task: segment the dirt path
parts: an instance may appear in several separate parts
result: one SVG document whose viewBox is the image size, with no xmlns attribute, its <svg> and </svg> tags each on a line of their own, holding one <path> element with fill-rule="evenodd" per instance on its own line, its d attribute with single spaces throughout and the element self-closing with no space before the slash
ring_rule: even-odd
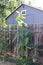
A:
<svg viewBox="0 0 43 65">
<path fill-rule="evenodd" d="M 0 65 L 17 65 L 14 63 L 7 62 L 1 61 L 0 61 Z"/>
</svg>

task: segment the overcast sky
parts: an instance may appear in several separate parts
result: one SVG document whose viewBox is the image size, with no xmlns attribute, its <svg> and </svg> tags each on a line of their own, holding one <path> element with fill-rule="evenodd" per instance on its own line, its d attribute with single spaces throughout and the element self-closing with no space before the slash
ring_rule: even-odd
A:
<svg viewBox="0 0 43 65">
<path fill-rule="evenodd" d="M 43 0 L 30 0 L 32 3 L 30 3 L 34 6 L 43 8 Z M 27 5 L 29 0 L 25 0 L 25 2 Z"/>
</svg>

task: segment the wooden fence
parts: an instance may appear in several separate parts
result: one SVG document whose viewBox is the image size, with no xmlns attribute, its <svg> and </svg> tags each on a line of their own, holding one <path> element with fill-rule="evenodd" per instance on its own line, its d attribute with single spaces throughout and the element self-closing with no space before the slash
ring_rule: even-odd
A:
<svg viewBox="0 0 43 65">
<path fill-rule="evenodd" d="M 29 25 L 29 27 L 28 27 L 30 32 L 33 34 L 33 38 L 32 43 L 39 45 L 39 53 L 40 55 L 38 56 L 43 56 L 43 24 L 33 24 L 35 25 L 31 24 L 33 25 Z M 12 52 L 13 52 L 12 49 L 13 51 L 15 44 L 16 46 L 17 41 L 16 39 L 13 43 L 12 41 L 14 37 L 16 32 L 17 32 L 17 28 L 12 28 L 9 32 L 9 28 L 8 30 L 1 29 L 3 30 L 0 29 L 0 40 L 3 36 L 3 32 L 5 36 L 6 35 L 5 37 L 9 39 L 7 41 L 10 45 L 11 43 L 10 48 L 9 50 Z M 1 32 L 2 30 L 2 34 Z M 1 36 L 2 36 L 2 37 L 1 38 Z"/>
</svg>

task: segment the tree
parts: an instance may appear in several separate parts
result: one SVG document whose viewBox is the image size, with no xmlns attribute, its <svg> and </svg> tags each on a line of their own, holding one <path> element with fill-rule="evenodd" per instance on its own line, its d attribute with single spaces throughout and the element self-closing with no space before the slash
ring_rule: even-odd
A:
<svg viewBox="0 0 43 65">
<path fill-rule="evenodd" d="M 6 27 L 6 22 L 5 18 L 15 9 L 16 9 L 17 5 L 18 7 L 19 0 L 8 0 L 10 1 L 6 0 L 0 0 L 0 25 L 3 25 L 1 26 Z"/>
<path fill-rule="evenodd" d="M 5 51 L 7 49 L 8 50 L 8 48 L 7 47 L 8 45 L 7 45 L 8 43 L 7 43 L 7 38 L 5 38 L 7 35 L 5 34 L 6 30 L 4 31 L 4 33 L 3 32 L 4 29 L 7 29 L 7 24 L 6 24 L 6 20 L 5 19 L 12 11 L 15 10 L 18 5 L 18 4 L 20 0 L 10 0 L 8 1 L 8 0 L 0 0 L 0 26 L 2 27 L 0 29 L 3 27 L 2 31 L 0 30 L 0 33 L 2 33 L 2 37 L 0 38 L 0 49 L 2 53 L 2 51 Z M 5 48 L 7 48 L 5 49 Z M 7 52 L 7 51 L 6 52 Z"/>
</svg>

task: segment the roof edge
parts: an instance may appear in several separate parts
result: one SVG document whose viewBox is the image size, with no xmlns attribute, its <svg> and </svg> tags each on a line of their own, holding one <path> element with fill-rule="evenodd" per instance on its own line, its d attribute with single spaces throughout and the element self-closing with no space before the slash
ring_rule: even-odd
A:
<svg viewBox="0 0 43 65">
<path fill-rule="evenodd" d="M 7 20 L 9 16 L 10 18 L 10 15 L 11 15 L 19 8 L 23 5 L 25 5 L 32 8 L 36 9 L 43 12 L 43 10 L 41 10 L 41 9 L 30 5 L 24 4 L 20 4 L 11 14 L 5 18 Z"/>
<path fill-rule="evenodd" d="M 9 15 L 5 18 L 7 21 L 8 16 L 9 18 L 10 16 L 11 15 L 19 8 L 24 4 L 19 5 L 10 15 Z"/>
</svg>

